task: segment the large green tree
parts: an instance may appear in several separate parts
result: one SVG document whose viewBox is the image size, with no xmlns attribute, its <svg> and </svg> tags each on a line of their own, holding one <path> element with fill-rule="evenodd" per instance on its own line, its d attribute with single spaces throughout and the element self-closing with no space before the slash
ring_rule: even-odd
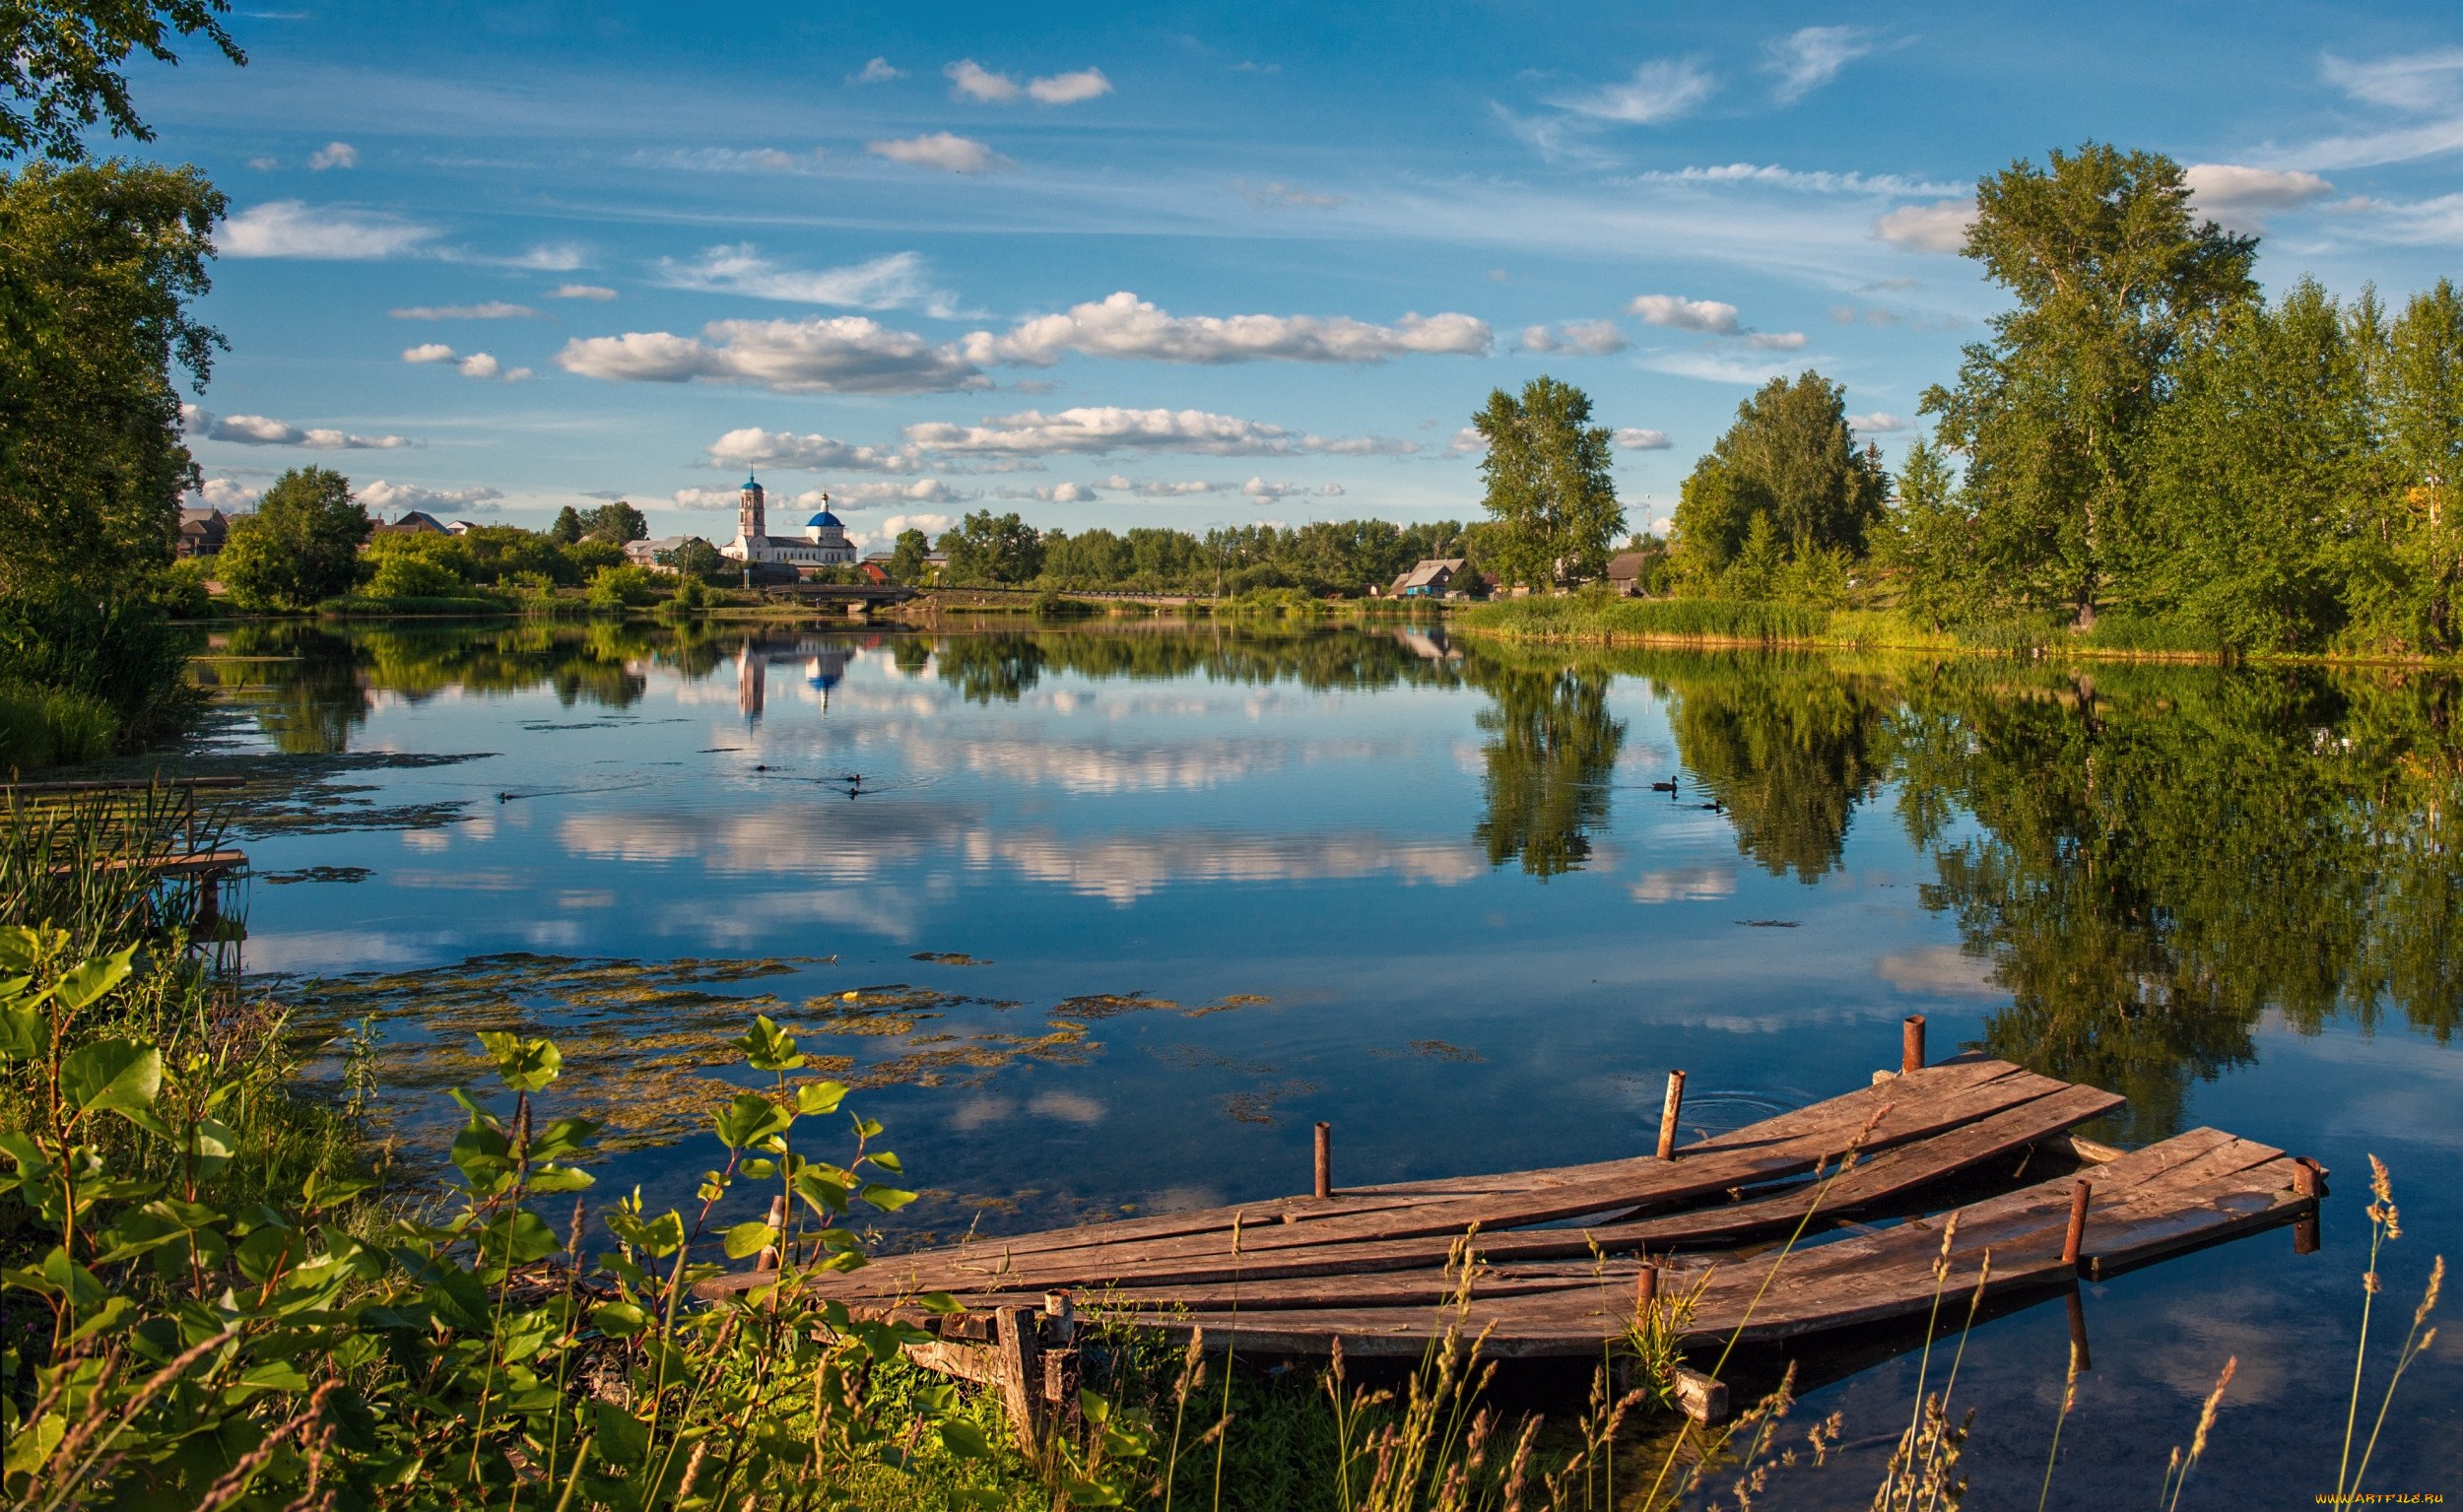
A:
<svg viewBox="0 0 2463 1512">
<path fill-rule="evenodd" d="M 1794 379 L 1773 378 L 1739 406 L 1737 419 L 1686 480 L 1674 523 L 1679 543 L 1696 567 L 1714 571 L 1726 565 L 1745 545 L 1757 517 L 1765 517 L 1786 559 L 1831 549 L 1861 556 L 1869 528 L 1881 514 L 1890 488 L 1877 448 L 1858 449 L 1846 417 L 1843 387 L 1809 369 Z"/>
<path fill-rule="evenodd" d="M 175 373 L 203 385 L 221 337 L 189 315 L 189 303 L 207 291 L 212 230 L 226 202 L 195 169 L 119 163 L 62 167 L 38 161 L 0 180 L 0 593 L 21 593 L 55 584 L 114 591 L 168 559 L 181 492 L 194 482 L 194 468 L 180 438 L 181 407 Z"/>
<path fill-rule="evenodd" d="M 581 520 L 581 537 L 605 541 L 621 546 L 629 542 L 647 539 L 648 530 L 646 516 L 636 507 L 622 499 L 599 505 Z"/>
<path fill-rule="evenodd" d="M 85 158 L 84 130 L 100 123 L 114 136 L 152 142 L 155 134 L 136 113 L 120 67 L 138 50 L 165 64 L 178 62 L 171 42 L 182 36 L 202 36 L 235 65 L 246 59 L 219 22 L 229 8 L 225 0 L 12 0 L 0 5 L 0 160 L 33 153 L 68 163 Z"/>
<path fill-rule="evenodd" d="M 1014 512 L 996 516 L 986 509 L 967 513 L 959 529 L 944 534 L 937 543 L 947 558 L 950 574 L 960 582 L 1020 583 L 1032 579 L 1041 570 L 1044 549 L 1040 535 Z"/>
<path fill-rule="evenodd" d="M 1943 450 L 1920 438 L 1910 449 L 1898 477 L 1896 501 L 1875 533 L 1874 556 L 1895 576 L 1899 607 L 1935 630 L 1966 618 L 1988 593 L 1974 572 L 1975 520 Z"/>
<path fill-rule="evenodd" d="M 894 580 L 903 584 L 921 583 L 929 571 L 930 539 L 919 529 L 909 528 L 899 532 L 894 542 L 888 570 Z"/>
<path fill-rule="evenodd" d="M 1503 581 L 1537 587 L 1602 575 L 1611 549 L 1626 525 L 1610 469 L 1610 427 L 1592 425 L 1592 405 L 1584 391 L 1544 375 L 1527 383 L 1518 397 L 1498 388 L 1472 422 L 1489 446 L 1482 466 L 1492 529 L 1484 535 L 1484 564 Z"/>
<path fill-rule="evenodd" d="M 2168 157 L 2090 142 L 2074 153 L 2051 152 L 2043 168 L 2023 161 L 1979 183 L 1965 252 L 2016 297 L 2018 306 L 1991 319 L 1991 340 L 1968 347 L 1956 388 L 1928 390 L 1923 408 L 1940 419 L 1941 439 L 1966 455 L 1966 478 L 1998 577 L 2022 601 L 2066 607 L 2087 627 L 2109 593 L 2135 525 L 2147 435 L 2184 356 L 2256 293 L 2250 271 L 2257 239 L 2195 221 L 2183 169 Z"/>
<path fill-rule="evenodd" d="M 264 493 L 254 513 L 235 520 L 216 568 L 232 593 L 243 606 L 301 609 L 350 590 L 358 577 L 360 548 L 368 536 L 371 521 L 352 493 L 349 480 L 338 472 L 314 466 L 288 471 Z"/>
</svg>

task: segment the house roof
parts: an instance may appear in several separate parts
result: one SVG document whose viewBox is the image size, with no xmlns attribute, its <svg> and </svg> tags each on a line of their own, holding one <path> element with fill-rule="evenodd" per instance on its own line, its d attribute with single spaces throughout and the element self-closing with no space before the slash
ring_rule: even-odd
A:
<svg viewBox="0 0 2463 1512">
<path fill-rule="evenodd" d="M 1644 562 L 1651 554 L 1636 551 L 1616 554 L 1610 558 L 1607 566 L 1607 576 L 1613 581 L 1638 580 Z"/>
<path fill-rule="evenodd" d="M 371 528 L 377 532 L 399 532 L 449 534 L 447 527 L 431 515 L 419 510 L 407 511 L 400 519 L 390 523 L 378 522 Z"/>
<path fill-rule="evenodd" d="M 1466 559 L 1429 559 L 1421 561 L 1397 579 L 1393 591 L 1399 592 L 1415 587 L 1434 586 L 1440 577 L 1449 578 L 1465 565 Z"/>
</svg>

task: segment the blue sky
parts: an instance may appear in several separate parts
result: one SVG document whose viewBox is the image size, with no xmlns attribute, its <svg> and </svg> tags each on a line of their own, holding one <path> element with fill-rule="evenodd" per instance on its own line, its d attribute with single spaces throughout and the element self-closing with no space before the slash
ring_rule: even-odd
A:
<svg viewBox="0 0 2463 1512">
<path fill-rule="evenodd" d="M 2216 218 L 2264 232 L 2261 276 L 2402 295 L 2463 269 L 2463 21 L 2450 6 L 1554 7 L 1496 4 L 997 7 L 337 6 L 233 11 L 244 70 L 200 56 L 135 77 L 158 156 L 201 164 L 233 201 L 208 317 L 232 343 L 190 426 L 213 499 L 237 504 L 290 465 L 338 466 L 378 509 L 541 524 L 560 506 L 623 495 L 649 511 L 654 533 L 731 534 L 732 490 L 753 467 L 784 504 L 823 488 L 866 537 L 990 505 L 1059 527 L 1476 516 L 1479 475 L 1459 433 L 1488 391 L 1547 372 L 1584 387 L 1619 435 L 1618 480 L 1636 527 L 1665 517 L 1681 479 L 1759 379 L 1811 366 L 1843 383 L 1862 429 L 1897 455 L 1926 383 L 1946 379 L 1998 301 L 1954 248 L 1975 177 L 2090 136 L 2178 157 Z"/>
</svg>

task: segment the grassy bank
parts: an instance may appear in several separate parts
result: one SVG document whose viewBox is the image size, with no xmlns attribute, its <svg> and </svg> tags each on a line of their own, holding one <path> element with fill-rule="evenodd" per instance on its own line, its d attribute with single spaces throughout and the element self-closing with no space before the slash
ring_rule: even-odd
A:
<svg viewBox="0 0 2463 1512">
<path fill-rule="evenodd" d="M 2324 665 L 2452 665 L 2451 659 L 2402 656 L 2357 649 L 2312 653 L 2251 653 L 2225 644 L 2204 628 L 2121 611 L 2107 612 L 2084 634 L 2051 616 L 2037 615 L 1949 628 L 1922 624 L 1895 609 L 1829 609 L 1769 602 L 1689 598 L 1626 599 L 1582 593 L 1493 602 L 1454 612 L 1448 624 L 1467 631 L 1534 643 L 1766 647 L 2008 654 L 2052 653 L 2089 659 L 2210 662 L 2257 661 Z"/>
</svg>

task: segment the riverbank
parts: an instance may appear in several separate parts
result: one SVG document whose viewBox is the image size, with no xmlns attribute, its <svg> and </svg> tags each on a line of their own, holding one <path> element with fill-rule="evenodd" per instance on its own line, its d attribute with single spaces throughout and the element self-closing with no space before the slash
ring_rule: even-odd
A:
<svg viewBox="0 0 2463 1512">
<path fill-rule="evenodd" d="M 1498 601 L 1453 610 L 1445 622 L 1453 630 L 1533 644 L 1903 652 L 2228 666 L 2245 663 L 2286 666 L 2456 668 L 2458 659 L 2384 652 L 2254 652 L 2213 643 L 2202 644 L 2178 626 L 2117 613 L 2104 614 L 2093 630 L 2081 633 L 2047 616 L 1954 631 L 1921 625 L 1894 610 L 1819 609 L 1803 605 L 1709 599 L 1628 599 L 1577 594 Z"/>
</svg>

